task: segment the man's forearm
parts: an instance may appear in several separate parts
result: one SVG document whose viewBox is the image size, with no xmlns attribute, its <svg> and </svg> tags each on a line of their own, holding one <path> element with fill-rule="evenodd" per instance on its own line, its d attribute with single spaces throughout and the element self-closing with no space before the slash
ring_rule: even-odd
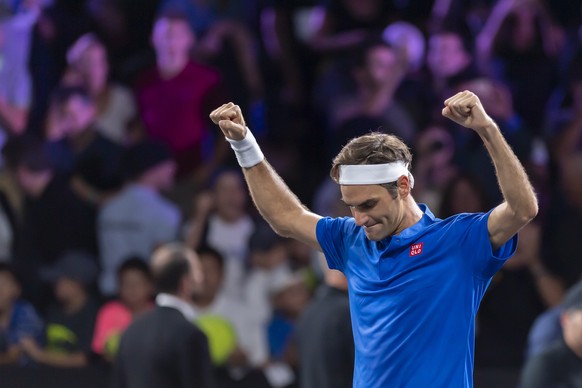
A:
<svg viewBox="0 0 582 388">
<path fill-rule="evenodd" d="M 505 200 L 516 216 L 525 219 L 531 219 L 537 214 L 538 206 L 537 199 L 533 189 L 524 168 L 504 138 L 499 129 L 493 122 L 492 124 L 477 131 L 481 137 L 493 161 L 496 170 L 498 182 L 502 193 Z"/>
<path fill-rule="evenodd" d="M 253 200 L 257 208 L 261 214 L 269 223 L 277 233 L 283 236 L 290 237 L 291 231 L 290 229 L 291 221 L 303 211 L 303 206 L 297 197 L 293 194 L 280 176 L 275 171 L 266 160 L 250 168 L 243 168 L 244 174 Z"/>
</svg>

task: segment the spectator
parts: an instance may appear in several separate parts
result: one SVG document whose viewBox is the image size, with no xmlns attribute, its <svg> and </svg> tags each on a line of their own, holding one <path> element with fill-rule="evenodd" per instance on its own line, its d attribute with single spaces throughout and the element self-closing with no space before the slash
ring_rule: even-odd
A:
<svg viewBox="0 0 582 388">
<path fill-rule="evenodd" d="M 156 247 L 177 238 L 180 221 L 180 213 L 176 206 L 164 198 L 161 193 L 172 188 L 175 169 L 175 164 L 168 149 L 164 145 L 150 141 L 142 141 L 129 148 L 122 157 L 122 164 L 127 183 L 123 190 L 100 209 L 98 219 L 98 235 L 101 259 L 100 289 L 105 296 L 113 296 L 118 288 L 116 281 L 116 272 L 123 260 L 132 255 L 148 258 Z"/>
<path fill-rule="evenodd" d="M 500 0 L 496 4 L 477 38 L 479 61 L 488 71 L 504 81 L 509 85 L 516 104 L 516 110 L 525 121 L 526 125 L 535 133 L 539 133 L 545 108 L 553 87 L 557 81 L 557 58 L 562 50 L 565 36 L 562 28 L 554 22 L 543 0 L 528 0 L 524 1 Z"/>
<path fill-rule="evenodd" d="M 561 317 L 561 324 L 563 331 L 563 337 L 542 353 L 531 358 L 522 370 L 521 386 L 530 388 L 561 387 L 582 387 L 582 287 L 577 286 L 568 291 L 566 296 Z"/>
<path fill-rule="evenodd" d="M 236 63 L 234 69 L 232 60 L 227 61 L 228 65 L 224 69 L 225 73 L 229 71 L 240 74 L 244 83 L 245 92 L 242 97 L 251 102 L 257 102 L 263 97 L 264 89 L 263 81 L 259 67 L 255 40 L 250 29 L 246 26 L 249 18 L 245 16 L 257 11 L 259 1 L 253 0 L 248 1 L 243 4 L 236 1 L 228 1 L 222 2 L 213 0 L 206 2 L 200 2 L 189 0 L 163 0 L 160 8 L 162 12 L 173 9 L 183 11 L 189 22 L 190 27 L 196 36 L 198 43 L 194 48 L 196 56 L 208 62 L 218 62 L 217 57 L 224 57 L 233 58 Z"/>
<path fill-rule="evenodd" d="M 113 382 L 113 388 L 203 388 L 212 386 L 212 369 L 206 336 L 193 324 L 197 316 L 192 304 L 192 295 L 202 289 L 203 277 L 199 260 L 195 252 L 179 244 L 167 244 L 157 249 L 151 259 L 151 267 L 158 293 L 156 300 L 157 307 L 134 321 L 123 334 L 118 355 L 115 362 Z"/>
<path fill-rule="evenodd" d="M 32 89 L 30 75 L 27 69 L 27 65 L 29 49 L 29 35 L 36 18 L 36 13 L 34 9 L 17 9 L 15 4 L 3 4 L 0 10 L 0 56 L 2 60 L 0 67 L 0 150 L 3 146 L 8 137 L 22 134 L 27 126 L 30 107 L 32 100 Z"/>
<path fill-rule="evenodd" d="M 97 305 L 90 294 L 90 287 L 94 284 L 97 274 L 97 268 L 94 259 L 84 253 L 71 251 L 64 254 L 52 268 L 47 268 L 43 275 L 44 279 L 52 284 L 59 305 L 52 306 L 47 313 L 46 346 L 40 344 L 32 338 L 25 338 L 20 341 L 23 351 L 34 361 L 41 364 L 57 367 L 83 367 L 89 365 L 91 357 L 91 344 L 97 311 Z"/>
<path fill-rule="evenodd" d="M 415 130 L 414 123 L 405 110 L 396 99 L 395 93 L 406 72 L 406 59 L 382 39 L 366 41 L 356 50 L 354 64 L 352 68 L 352 74 L 357 88 L 353 94 L 341 94 L 333 99 L 330 105 L 332 110 L 331 125 L 336 131 L 336 142 L 338 149 L 348 140 L 374 128 L 368 128 L 364 126 L 352 125 L 347 127 L 359 127 L 359 133 L 347 130 L 345 123 L 353 119 L 372 118 L 379 119 L 384 131 L 392 133 L 409 141 L 414 136 Z"/>
<path fill-rule="evenodd" d="M 196 40 L 184 14 L 168 11 L 158 16 L 153 26 L 152 41 L 156 54 L 156 66 L 146 71 L 139 77 L 136 89 L 141 116 L 148 134 L 151 138 L 167 143 L 177 161 L 179 178 L 192 177 L 195 173 L 199 182 L 204 182 L 210 173 L 224 161 L 226 147 L 223 141 L 215 141 L 214 149 L 210 152 L 205 152 L 204 147 L 211 138 L 208 116 L 212 107 L 225 101 L 221 85 L 221 75 L 215 70 L 197 63 L 190 59 L 189 54 Z M 206 154 L 211 156 L 205 161 Z"/>
<path fill-rule="evenodd" d="M 132 92 L 119 84 L 111 83 L 109 77 L 110 68 L 106 48 L 95 34 L 90 33 L 82 36 L 70 47 L 67 53 L 67 58 L 69 69 L 63 80 L 65 84 L 73 86 L 80 86 L 87 90 L 93 100 L 97 102 L 97 110 L 95 126 L 100 133 L 110 140 L 121 145 L 127 144 L 138 135 L 135 130 L 137 114 L 137 107 Z"/>
<path fill-rule="evenodd" d="M 117 272 L 119 288 L 117 300 L 112 300 L 101 307 L 97 315 L 96 325 L 92 343 L 93 352 L 103 357 L 108 361 L 112 361 L 117 353 L 120 338 L 124 331 L 135 318 L 148 311 L 152 308 L 153 285 L 149 268 L 146 262 L 140 258 L 136 257 L 124 260 Z"/>
<path fill-rule="evenodd" d="M 354 343 L 351 325 L 348 295 L 348 285 L 345 276 L 338 271 L 327 269 L 326 263 L 321 263 L 325 274 L 325 283 L 318 289 L 314 298 L 302 314 L 298 323 L 296 336 L 299 350 L 300 384 L 302 388 L 332 388 L 351 387 L 353 382 L 354 350 Z"/>
<path fill-rule="evenodd" d="M 14 266 L 23 283 L 23 296 L 39 307 L 48 301 L 49 296 L 39 280 L 39 270 L 41 266 L 53 265 L 61 255 L 70 250 L 80 250 L 96 254 L 97 248 L 95 225 L 96 216 L 94 210 L 71 189 L 68 181 L 62 177 L 56 176 L 46 149 L 40 142 L 32 139 L 24 141 L 22 148 L 15 157 L 15 173 L 18 184 L 25 196 L 22 219 L 17 228 L 14 245 Z"/>
<path fill-rule="evenodd" d="M 8 264 L 4 263 L 0 263 L 0 365 L 26 365 L 30 360 L 22 351 L 20 341 L 24 338 L 32 338 L 37 341 L 41 342 L 43 335 L 43 322 L 32 305 L 20 298 L 21 290 L 21 286 L 14 272 Z"/>
<path fill-rule="evenodd" d="M 544 352 L 547 349 L 562 336 L 562 328 L 560 324 L 560 317 L 564 310 L 564 301 L 562 300 L 560 304 L 555 306 L 552 308 L 547 310 L 542 314 L 538 316 L 532 325 L 528 335 L 527 359 Z M 573 290 L 582 287 L 582 282 L 578 281 L 569 289 Z"/>
<path fill-rule="evenodd" d="M 442 195 L 444 190 L 457 175 L 459 168 L 454 162 L 455 148 L 454 140 L 452 135 L 447 129 L 435 124 L 428 127 L 418 134 L 415 145 L 416 162 L 414 168 L 416 197 L 418 201 L 436 209 L 442 200 Z M 448 214 L 454 214 L 449 211 Z"/>
<path fill-rule="evenodd" d="M 276 289 L 282 283 L 288 280 L 292 274 L 289 261 L 289 254 L 286 244 L 286 240 L 274 233 L 268 224 L 261 222 L 250 237 L 248 244 L 249 252 L 249 272 L 245 282 L 245 299 L 248 303 L 248 307 L 265 328 L 269 323 L 273 314 L 272 297 L 272 290 Z"/>
<path fill-rule="evenodd" d="M 223 292 L 223 281 L 224 259 L 219 252 L 210 248 L 203 248 L 198 251 L 204 277 L 204 287 L 193 297 L 195 309 L 204 330 L 204 318 L 209 317 L 219 317 L 226 320 L 230 326 L 234 328 L 236 343 L 229 354 L 220 355 L 220 359 L 214 356 L 214 363 L 225 369 L 227 374 L 224 378 L 228 381 L 237 381 L 254 387 L 257 383 L 251 384 L 251 380 L 255 381 L 261 377 L 259 370 L 268 362 L 268 350 L 266 334 L 263 323 L 245 303 L 228 295 Z M 213 345 L 217 339 L 212 337 L 212 330 L 206 333 L 209 338 L 211 353 L 218 355 L 217 350 L 213 349 Z"/>
<path fill-rule="evenodd" d="M 46 132 L 50 152 L 56 164 L 56 171 L 60 174 L 70 175 L 73 189 L 86 201 L 95 205 L 103 203 L 107 199 L 118 189 L 121 183 L 118 171 L 121 147 L 106 138 L 96 129 L 97 121 L 97 103 L 86 90 L 78 87 L 63 87 L 56 91 L 53 98 Z"/>
<path fill-rule="evenodd" d="M 509 259 L 493 279 L 481 303 L 477 319 L 477 329 L 475 351 L 475 366 L 480 367 L 520 368 L 523 364 L 526 352 L 527 334 L 535 318 L 548 308 L 559 304 L 563 296 L 564 290 L 561 279 L 552 274 L 545 268 L 541 259 L 540 239 L 541 229 L 539 224 L 531 223 L 520 231 L 520 240 L 515 256 Z"/>
<path fill-rule="evenodd" d="M 445 97 L 453 93 L 459 83 L 465 81 L 475 78 L 478 73 L 475 64 L 473 54 L 473 43 L 471 38 L 468 33 L 461 28 L 456 28 L 444 26 L 430 35 L 428 39 L 427 62 L 430 78 L 427 82 L 431 84 L 431 89 L 434 94 L 432 103 L 440 103 Z"/>
<path fill-rule="evenodd" d="M 197 249 L 203 245 L 207 245 L 217 250 L 225 259 L 225 277 L 223 285 L 225 292 L 234 296 L 240 297 L 240 292 L 243 286 L 249 238 L 254 229 L 254 223 L 248 212 L 248 195 L 245 190 L 242 175 L 237 170 L 225 169 L 216 174 L 213 180 L 211 193 L 201 193 L 196 200 L 196 212 L 192 220 L 186 240 L 191 247 Z"/>
</svg>

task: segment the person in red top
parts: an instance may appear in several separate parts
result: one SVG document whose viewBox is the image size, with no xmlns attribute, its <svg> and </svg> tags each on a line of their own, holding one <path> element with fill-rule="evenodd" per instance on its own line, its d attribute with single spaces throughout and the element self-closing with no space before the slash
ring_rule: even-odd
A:
<svg viewBox="0 0 582 388">
<path fill-rule="evenodd" d="M 226 95 L 221 82 L 221 75 L 216 70 L 193 61 L 190 56 L 190 52 L 197 39 L 183 14 L 170 10 L 159 15 L 155 20 L 152 33 L 152 42 L 156 55 L 156 65 L 142 74 L 138 78 L 136 90 L 141 117 L 149 137 L 165 142 L 172 150 L 178 166 L 178 177 L 194 176 L 203 181 L 214 168 L 222 162 L 226 153 L 224 142 L 216 141 L 213 150 L 203 150 L 204 145 L 208 143 L 211 127 L 207 118 L 213 107 L 225 101 Z"/>
</svg>

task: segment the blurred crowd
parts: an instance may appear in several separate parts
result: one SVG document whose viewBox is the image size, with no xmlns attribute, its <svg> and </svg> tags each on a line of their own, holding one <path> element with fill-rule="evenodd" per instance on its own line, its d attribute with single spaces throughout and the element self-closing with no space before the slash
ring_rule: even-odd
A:
<svg viewBox="0 0 582 388">
<path fill-rule="evenodd" d="M 582 324 L 563 319 L 564 297 L 582 278 L 582 1 L 506 0 L 138 0 L 1 0 L 0 5 L 0 146 L 2 150 L 0 177 L 0 365 L 74 367 L 109 363 L 114 359 L 121 334 L 134 318 L 153 307 L 154 288 L 148 264 L 154 248 L 180 240 L 198 253 L 205 277 L 205 289 L 192 297 L 200 326 L 208 335 L 213 362 L 231 384 L 241 383 L 254 372 L 264 374 L 266 387 L 297 386 L 301 380 L 302 339 L 309 338 L 309 325 L 302 321 L 307 309 L 311 323 L 327 309 L 309 309 L 321 296 L 325 275 L 316 252 L 274 234 L 252 207 L 240 170 L 222 134 L 209 122 L 208 113 L 230 100 L 240 105 L 267 158 L 302 201 L 319 214 L 330 216 L 350 215 L 328 173 L 332 158 L 350 138 L 373 131 L 395 133 L 413 149 L 414 199 L 427 204 L 440 219 L 461 212 L 487 211 L 502 200 L 492 165 L 479 136 L 442 118 L 443 101 L 460 90 L 475 91 L 527 170 L 540 200 L 540 215 L 520 233 L 518 252 L 494 278 L 481 304 L 476 325 L 475 368 L 507 368 L 528 374 L 527 363 L 546 353 L 568 327 L 582 348 Z M 338 335 L 327 341 L 352 334 L 336 327 Z M 336 320 L 349 322 L 348 311 Z"/>
</svg>

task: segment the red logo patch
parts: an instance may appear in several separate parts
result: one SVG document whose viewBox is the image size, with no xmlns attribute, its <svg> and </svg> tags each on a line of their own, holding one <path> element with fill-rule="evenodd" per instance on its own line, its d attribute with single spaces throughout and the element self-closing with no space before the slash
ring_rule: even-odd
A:
<svg viewBox="0 0 582 388">
<path fill-rule="evenodd" d="M 422 253 L 423 245 L 425 243 L 421 242 L 420 243 L 414 244 L 410 246 L 410 252 L 409 256 L 416 256 L 421 254 Z"/>
</svg>

